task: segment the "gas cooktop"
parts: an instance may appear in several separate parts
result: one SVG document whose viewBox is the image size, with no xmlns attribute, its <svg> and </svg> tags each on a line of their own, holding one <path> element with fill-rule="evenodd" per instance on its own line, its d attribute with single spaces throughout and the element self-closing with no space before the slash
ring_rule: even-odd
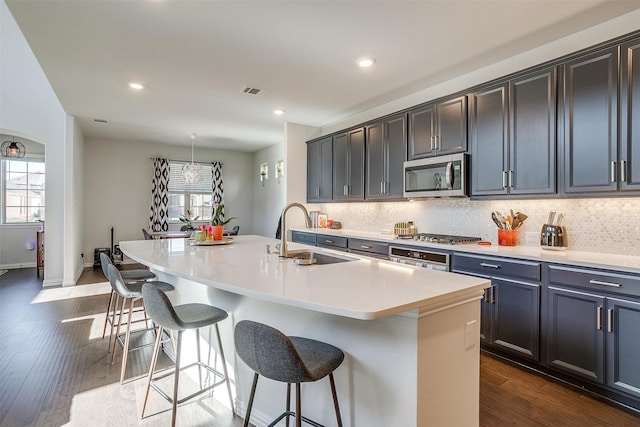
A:
<svg viewBox="0 0 640 427">
<path fill-rule="evenodd" d="M 481 238 L 477 237 L 460 236 L 450 235 L 446 235 L 427 233 L 418 233 L 418 234 L 403 236 L 398 236 L 398 238 L 403 239 L 409 239 L 417 241 L 421 241 L 433 243 L 450 244 L 452 245 L 457 244 L 473 243 L 481 240 Z"/>
</svg>

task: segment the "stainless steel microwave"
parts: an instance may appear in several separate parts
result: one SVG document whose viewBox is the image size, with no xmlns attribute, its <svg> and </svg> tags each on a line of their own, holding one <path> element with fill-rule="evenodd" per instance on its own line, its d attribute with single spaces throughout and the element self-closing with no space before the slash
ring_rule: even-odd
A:
<svg viewBox="0 0 640 427">
<path fill-rule="evenodd" d="M 404 197 L 411 198 L 446 197 L 464 197 L 468 195 L 467 190 L 467 168 L 468 156 L 463 153 L 434 157 L 409 161 L 404 162 Z"/>
</svg>

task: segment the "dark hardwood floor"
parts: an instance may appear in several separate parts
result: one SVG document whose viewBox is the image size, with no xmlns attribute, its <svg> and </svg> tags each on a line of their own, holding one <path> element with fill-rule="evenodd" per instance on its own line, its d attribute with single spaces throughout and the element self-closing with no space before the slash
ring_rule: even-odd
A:
<svg viewBox="0 0 640 427">
<path fill-rule="evenodd" d="M 41 289 L 41 280 L 37 279 L 35 268 L 11 270 L 0 277 L 0 427 L 35 426 L 91 426 L 170 425 L 170 405 L 152 392 L 147 418 L 139 420 L 145 381 L 138 379 L 119 384 L 119 361 L 112 365 L 107 360 L 107 340 L 101 338 L 103 321 L 110 288 L 100 270 L 86 270 L 76 287 Z M 480 426 L 640 426 L 639 417 L 582 392 L 487 355 L 481 355 Z M 206 396 L 178 408 L 178 426 L 194 426 L 234 427 L 242 425 L 242 419 L 232 416 L 224 392 L 219 398 Z M 127 378 L 135 379 L 147 372 L 151 349 L 132 354 L 127 367 Z M 162 362 L 168 366 L 170 362 L 166 359 Z"/>
</svg>

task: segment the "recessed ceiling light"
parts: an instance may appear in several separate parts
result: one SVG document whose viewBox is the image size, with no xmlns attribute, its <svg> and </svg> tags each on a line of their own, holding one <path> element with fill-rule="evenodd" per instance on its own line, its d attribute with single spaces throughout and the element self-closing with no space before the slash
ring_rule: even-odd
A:
<svg viewBox="0 0 640 427">
<path fill-rule="evenodd" d="M 360 57 L 356 62 L 359 66 L 363 68 L 367 68 L 373 66 L 377 60 L 373 57 Z"/>
<path fill-rule="evenodd" d="M 281 109 L 276 109 L 272 112 L 276 115 L 283 115 L 285 111 Z"/>
<path fill-rule="evenodd" d="M 140 90 L 144 89 L 145 87 L 142 83 L 136 82 L 131 82 L 128 84 L 131 89 Z"/>
</svg>

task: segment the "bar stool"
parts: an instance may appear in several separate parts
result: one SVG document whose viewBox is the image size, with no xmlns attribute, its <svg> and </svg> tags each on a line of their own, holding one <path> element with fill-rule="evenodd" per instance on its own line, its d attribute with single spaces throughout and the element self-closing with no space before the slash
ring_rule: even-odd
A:
<svg viewBox="0 0 640 427">
<path fill-rule="evenodd" d="M 144 398 L 141 417 L 143 418 L 151 387 L 172 404 L 172 426 L 176 425 L 177 405 L 226 382 L 232 410 L 235 416 L 233 400 L 222 343 L 220 337 L 218 323 L 228 317 L 227 311 L 205 304 L 191 303 L 173 306 L 162 289 L 149 282 L 142 285 L 142 294 L 146 309 L 152 320 L 159 325 L 159 332 L 156 340 Z M 205 369 L 214 375 L 214 383 L 182 399 L 178 399 L 179 372 L 194 366 Z M 214 325 L 218 342 L 218 346 L 223 368 L 223 373 L 200 361 L 199 334 L 199 328 Z M 171 372 L 153 377 L 159 351 L 161 334 L 164 329 L 178 332 L 176 346 L 175 369 Z M 198 361 L 180 368 L 180 361 L 182 338 L 183 331 L 191 329 L 196 329 Z M 173 396 L 169 396 L 155 382 L 172 374 L 174 374 Z M 215 381 L 215 377 L 220 377 L 220 381 Z"/>
<path fill-rule="evenodd" d="M 146 344 L 130 348 L 131 327 L 134 322 L 132 318 L 134 310 L 134 303 L 142 298 L 142 294 L 141 289 L 144 283 L 152 283 L 166 291 L 174 290 L 174 286 L 168 283 L 159 281 L 145 282 L 136 282 L 126 285 L 119 270 L 111 263 L 107 268 L 109 280 L 113 289 L 122 299 L 122 303 L 119 311 L 116 331 L 113 344 L 111 362 L 113 364 L 115 360 L 116 348 L 119 343 L 122 349 L 122 361 L 120 383 L 124 383 L 124 377 L 129 351 L 135 351 L 150 345 Z M 124 341 L 120 336 L 120 330 L 122 326 L 127 302 L 129 302 L 129 307 L 127 313 L 126 330 L 124 334 Z M 146 328 L 133 331 L 134 332 L 140 332 L 155 331 L 155 328 Z M 145 317 L 138 321 L 148 321 L 146 314 Z M 161 336 L 163 334 L 157 333 Z"/>
<path fill-rule="evenodd" d="M 102 339 L 106 336 L 107 323 L 111 324 L 111 333 L 109 339 L 109 348 L 111 348 L 111 339 L 114 327 L 116 311 L 115 309 L 118 304 L 118 298 L 119 296 L 112 287 L 105 317 Z M 146 269 L 134 269 L 132 270 L 125 270 L 120 272 L 125 284 L 129 285 L 136 282 L 141 282 L 157 278 L 156 275 L 152 272 Z M 111 259 L 104 253 L 100 253 L 101 267 L 104 275 L 108 280 L 108 265 L 112 264 Z"/>
<path fill-rule="evenodd" d="M 248 426 L 259 374 L 273 380 L 287 383 L 287 394 L 286 411 L 273 421 L 269 426 L 273 426 L 287 416 L 287 426 L 289 416 L 295 417 L 297 427 L 301 426 L 302 421 L 317 427 L 322 427 L 320 424 L 301 415 L 301 402 L 300 383 L 317 381 L 328 375 L 338 424 L 341 427 L 342 423 L 336 392 L 333 372 L 340 366 L 344 359 L 344 353 L 337 347 L 318 341 L 301 337 L 287 336 L 272 327 L 254 321 L 245 320 L 238 322 L 235 328 L 235 346 L 237 355 L 255 372 L 247 410 L 244 421 L 244 427 Z M 296 412 L 290 410 L 291 383 L 296 383 Z"/>
</svg>

